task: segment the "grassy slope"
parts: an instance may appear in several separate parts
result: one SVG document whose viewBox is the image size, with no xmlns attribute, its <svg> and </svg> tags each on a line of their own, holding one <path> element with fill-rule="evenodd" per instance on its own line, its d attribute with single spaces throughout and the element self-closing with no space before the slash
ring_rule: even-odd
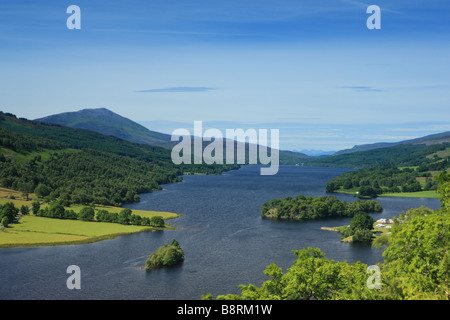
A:
<svg viewBox="0 0 450 320">
<path fill-rule="evenodd" d="M 439 194 L 432 190 L 428 191 L 411 192 L 389 193 L 384 193 L 379 195 L 379 197 L 398 197 L 419 198 L 439 198 Z M 349 189 L 341 189 L 335 192 L 340 193 L 355 195 L 359 188 L 353 188 Z"/>
<path fill-rule="evenodd" d="M 387 197 L 400 197 L 419 198 L 439 198 L 439 194 L 432 190 L 428 191 L 409 192 L 393 193 L 385 193 L 378 196 Z"/>
</svg>

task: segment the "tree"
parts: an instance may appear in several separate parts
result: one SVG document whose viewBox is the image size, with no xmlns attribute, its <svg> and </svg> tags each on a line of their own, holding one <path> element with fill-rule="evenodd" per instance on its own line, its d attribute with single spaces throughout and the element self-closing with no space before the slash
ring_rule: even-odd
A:
<svg viewBox="0 0 450 320">
<path fill-rule="evenodd" d="M 371 242 L 373 238 L 373 234 L 371 230 L 367 230 L 356 230 L 353 235 L 352 240 L 354 242 Z"/>
<path fill-rule="evenodd" d="M 54 202 L 52 202 L 49 207 L 49 213 L 50 217 L 55 218 L 63 219 L 65 214 L 65 209 L 63 205 L 60 202 L 56 201 Z"/>
<path fill-rule="evenodd" d="M 326 188 L 326 192 L 328 193 L 332 193 L 340 187 L 336 185 L 333 181 L 329 181 L 328 183 L 327 181 Z"/>
<path fill-rule="evenodd" d="M 141 216 L 133 214 L 132 213 L 130 220 L 130 224 L 135 225 L 140 225 L 142 220 Z"/>
<path fill-rule="evenodd" d="M 21 182 L 19 185 L 19 189 L 22 193 L 22 194 L 26 196 L 27 201 L 28 199 L 29 193 L 32 193 L 34 189 L 34 187 L 32 183 L 30 182 Z"/>
<path fill-rule="evenodd" d="M 94 220 L 95 214 L 95 210 L 91 207 L 83 207 L 78 214 L 78 218 L 79 220 L 88 221 Z"/>
<path fill-rule="evenodd" d="M 373 197 L 371 198 L 377 197 L 377 193 L 375 189 L 373 187 L 369 186 L 361 186 L 359 190 L 359 196 L 368 197 Z"/>
<path fill-rule="evenodd" d="M 179 244 L 175 239 L 170 245 L 167 241 L 164 246 L 159 247 L 156 252 L 153 252 L 146 261 L 146 269 L 150 269 L 154 268 L 165 267 L 173 266 L 180 263 L 184 260 L 184 253 Z"/>
<path fill-rule="evenodd" d="M 19 209 L 15 207 L 14 203 L 10 202 L 6 202 L 1 209 L 0 215 L 0 219 L 3 219 L 3 217 L 7 217 L 7 220 L 8 224 L 12 223 L 15 219 L 18 213 L 19 213 Z"/>
<path fill-rule="evenodd" d="M 437 177 L 437 180 L 439 183 L 437 191 L 440 195 L 440 199 L 442 203 L 442 209 L 448 212 L 450 212 L 450 173 L 441 172 Z"/>
<path fill-rule="evenodd" d="M 34 192 L 39 198 L 43 198 L 49 195 L 51 191 L 51 189 L 47 186 L 41 183 L 35 188 Z"/>
<path fill-rule="evenodd" d="M 163 227 L 164 225 L 164 221 L 162 217 L 160 216 L 154 216 L 150 218 L 150 225 L 154 227 Z"/>
<path fill-rule="evenodd" d="M 40 207 L 40 203 L 39 201 L 35 201 L 33 202 L 32 203 L 32 211 L 34 215 L 37 215 L 39 211 Z"/>
<path fill-rule="evenodd" d="M 364 212 L 357 212 L 351 220 L 350 223 L 348 230 L 349 231 L 349 235 L 353 235 L 356 231 L 371 230 L 373 229 L 374 219 L 366 213 Z"/>
<path fill-rule="evenodd" d="M 20 208 L 20 213 L 23 215 L 27 215 L 29 211 L 28 207 L 24 205 L 23 204 Z"/>
<path fill-rule="evenodd" d="M 131 209 L 125 208 L 127 209 L 122 209 L 119 213 L 118 222 L 122 224 L 129 224 L 131 219 L 132 211 Z"/>
<path fill-rule="evenodd" d="M 450 245 L 450 214 L 445 211 L 437 211 L 430 215 L 418 215 L 405 222 L 395 223 L 389 240 L 389 244 L 384 252 L 385 260 L 383 271 L 384 276 L 391 280 L 397 288 L 398 299 L 450 299 L 449 287 L 450 261 L 449 257 Z"/>
<path fill-rule="evenodd" d="M 109 222 L 109 213 L 108 211 L 104 209 L 100 209 L 95 215 L 95 219 L 98 221 L 103 222 Z"/>
<path fill-rule="evenodd" d="M 69 209 L 64 211 L 64 217 L 65 219 L 76 220 L 78 219 L 78 214 L 73 211 L 75 210 Z"/>
<path fill-rule="evenodd" d="M 7 216 L 5 216 L 1 219 L 1 223 L 3 227 L 7 227 L 9 224 L 9 220 Z"/>
<path fill-rule="evenodd" d="M 348 299 L 356 297 L 376 295 L 376 293 L 372 292 L 366 287 L 367 275 L 367 266 L 359 262 L 350 265 L 345 262 L 338 262 L 325 258 L 325 254 L 317 248 L 310 247 L 300 250 L 293 250 L 296 259 L 294 264 L 284 273 L 276 264 L 272 264 L 266 267 L 264 274 L 272 278 L 264 282 L 262 286 L 258 287 L 252 284 L 239 286 L 242 295 L 230 294 L 217 296 L 217 299 L 227 299 L 254 300 L 258 299 L 273 300 L 309 300 L 313 299 L 326 300 L 343 298 Z M 211 298 L 210 295 L 203 298 Z"/>
</svg>

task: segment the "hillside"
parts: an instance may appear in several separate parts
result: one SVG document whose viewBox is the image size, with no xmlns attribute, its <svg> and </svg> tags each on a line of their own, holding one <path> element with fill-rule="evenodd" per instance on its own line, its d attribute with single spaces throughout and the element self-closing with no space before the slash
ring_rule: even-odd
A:
<svg viewBox="0 0 450 320">
<path fill-rule="evenodd" d="M 75 112 L 67 112 L 48 116 L 35 120 L 41 122 L 61 125 L 73 128 L 85 129 L 107 135 L 114 136 L 127 141 L 154 146 L 159 146 L 170 149 L 178 142 L 172 142 L 170 135 L 152 131 L 139 124 L 117 114 L 105 108 L 99 108 L 97 109 L 85 109 Z M 309 157 L 303 153 L 283 150 L 279 150 L 280 164 L 293 165 L 304 162 Z M 208 142 L 203 142 L 203 149 L 210 143 Z M 249 146 L 247 142 L 245 148 L 248 152 Z M 235 153 L 236 155 L 237 144 L 235 146 Z"/>
<path fill-rule="evenodd" d="M 167 148 L 175 145 L 171 140 L 171 136 L 169 135 L 149 130 L 145 127 L 127 118 L 121 116 L 105 108 L 99 108 L 97 109 L 85 109 L 74 112 L 66 112 L 37 119 L 35 120 L 48 123 L 57 124 L 73 128 L 84 129 L 94 131 L 106 135 L 114 136 L 124 140 L 136 143 L 163 147 Z"/>
<path fill-rule="evenodd" d="M 418 144 L 400 145 L 391 147 L 340 155 L 328 160 L 334 160 L 333 165 L 345 163 L 359 166 L 359 170 L 347 172 L 329 181 L 326 186 L 326 192 L 343 192 L 365 197 L 375 197 L 379 195 L 396 196 L 427 197 L 437 197 L 436 191 L 438 183 L 436 179 L 440 172 L 445 172 L 450 169 L 450 143 L 444 142 L 440 144 Z"/>
<path fill-rule="evenodd" d="M 426 157 L 440 150 L 446 149 L 447 143 L 437 144 L 430 144 L 428 145 L 424 143 L 422 144 L 402 144 L 394 146 L 374 149 L 365 151 L 361 151 L 330 156 L 326 157 L 314 158 L 305 161 L 307 166 L 314 166 L 344 167 L 348 168 L 359 169 L 388 164 L 402 167 L 407 166 L 417 166 L 431 161 L 432 160 Z"/>
<path fill-rule="evenodd" d="M 9 113 L 0 113 L 0 186 L 21 191 L 26 194 L 36 193 L 49 200 L 60 199 L 69 203 L 77 203 L 86 204 L 91 203 L 120 206 L 124 203 L 139 201 L 139 194 L 159 189 L 161 184 L 180 181 L 179 176 L 187 171 L 191 173 L 214 174 L 240 167 L 232 165 L 174 165 L 171 159 L 170 150 L 159 147 L 133 143 L 111 136 L 103 135 L 89 130 L 77 129 L 19 118 Z"/>
<path fill-rule="evenodd" d="M 357 145 L 350 149 L 340 150 L 333 155 L 338 155 L 351 153 L 355 152 L 372 150 L 377 149 L 409 144 L 423 144 L 427 145 L 438 144 L 446 142 L 450 142 L 450 131 L 434 134 L 414 139 L 405 140 L 397 142 L 390 143 L 386 142 L 382 142 L 376 143 L 371 144 Z"/>
</svg>

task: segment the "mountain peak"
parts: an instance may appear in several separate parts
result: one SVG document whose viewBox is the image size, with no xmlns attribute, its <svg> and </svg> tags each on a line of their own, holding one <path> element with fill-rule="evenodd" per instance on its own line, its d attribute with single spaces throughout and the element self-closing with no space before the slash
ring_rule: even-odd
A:
<svg viewBox="0 0 450 320">
<path fill-rule="evenodd" d="M 79 129 L 84 129 L 97 132 L 105 135 L 109 135 L 113 136 L 136 143 L 165 147 L 170 147 L 172 144 L 170 135 L 152 131 L 137 123 L 129 119 L 119 115 L 106 108 L 87 108 L 78 111 L 61 113 L 37 119 L 36 121 L 51 123 Z"/>
</svg>

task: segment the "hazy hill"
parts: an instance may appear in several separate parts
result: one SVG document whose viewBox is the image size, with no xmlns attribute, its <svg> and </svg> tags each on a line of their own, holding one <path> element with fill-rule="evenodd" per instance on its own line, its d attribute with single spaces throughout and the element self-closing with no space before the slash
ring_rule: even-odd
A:
<svg viewBox="0 0 450 320">
<path fill-rule="evenodd" d="M 74 112 L 67 112 L 36 119 L 36 121 L 61 125 L 73 128 L 85 129 L 107 135 L 114 136 L 127 141 L 155 146 L 160 146 L 166 148 L 171 148 L 178 142 L 172 142 L 170 135 L 158 132 L 152 131 L 141 125 L 131 120 L 121 116 L 105 108 L 99 108 L 97 109 L 85 109 Z M 295 164 L 303 162 L 310 157 L 302 153 L 290 151 L 279 150 L 280 164 Z M 209 144 L 209 142 L 204 142 L 203 147 Z M 245 148 L 248 150 L 248 143 Z"/>
<path fill-rule="evenodd" d="M 427 145 L 438 144 L 445 142 L 450 142 L 450 131 L 434 134 L 414 139 L 405 140 L 397 142 L 387 143 L 389 142 L 383 142 L 375 143 L 371 144 L 357 145 L 350 149 L 340 150 L 333 155 L 338 155 L 351 153 L 355 152 L 371 150 L 401 145 L 410 144 L 423 144 Z"/>
<path fill-rule="evenodd" d="M 312 158 L 304 162 L 309 166 L 316 166 L 345 167 L 359 169 L 380 165 L 384 166 L 388 164 L 402 167 L 403 166 L 418 166 L 426 162 L 433 161 L 429 158 L 434 154 L 438 152 L 443 152 L 448 149 L 450 145 L 444 141 L 443 143 L 437 143 L 427 144 L 428 140 L 418 143 L 401 144 L 393 146 L 362 151 L 358 151 L 354 152 L 317 158 Z"/>
<path fill-rule="evenodd" d="M 132 142 L 164 147 L 168 148 L 174 144 L 171 140 L 169 135 L 149 130 L 145 127 L 127 118 L 121 116 L 105 108 L 99 108 L 95 109 L 85 109 L 74 112 L 66 112 L 37 119 L 35 120 L 48 123 L 57 124 L 73 128 L 84 129 L 94 131 L 106 135 L 110 135 Z"/>
</svg>

